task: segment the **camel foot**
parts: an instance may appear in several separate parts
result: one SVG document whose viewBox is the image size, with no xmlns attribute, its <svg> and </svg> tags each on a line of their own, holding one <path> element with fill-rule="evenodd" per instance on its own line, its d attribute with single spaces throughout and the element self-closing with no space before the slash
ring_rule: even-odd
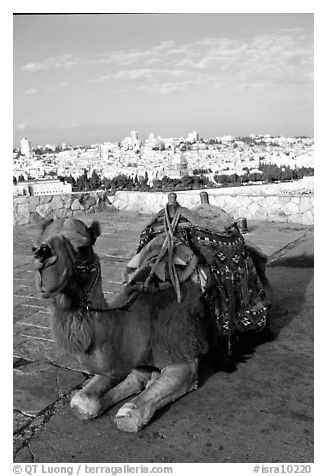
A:
<svg viewBox="0 0 327 476">
<path fill-rule="evenodd" d="M 118 429 L 121 431 L 130 432 L 137 432 L 142 429 L 145 424 L 144 419 L 138 407 L 133 402 L 129 402 L 124 405 L 120 409 L 116 415 L 114 420 Z"/>
<path fill-rule="evenodd" d="M 88 396 L 84 394 L 77 392 L 72 398 L 70 402 L 70 406 L 74 413 L 79 419 L 83 420 L 87 420 L 95 418 L 100 414 L 101 410 L 101 406 L 100 402 L 97 398 L 93 397 L 93 398 Z"/>
</svg>

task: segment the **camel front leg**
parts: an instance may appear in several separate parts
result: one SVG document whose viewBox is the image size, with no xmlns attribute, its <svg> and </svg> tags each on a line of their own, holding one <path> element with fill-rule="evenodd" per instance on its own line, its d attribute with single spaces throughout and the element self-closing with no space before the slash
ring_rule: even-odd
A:
<svg viewBox="0 0 327 476">
<path fill-rule="evenodd" d="M 192 390 L 197 388 L 197 377 L 198 359 L 190 362 L 185 362 L 168 366 L 163 369 L 159 377 L 155 380 L 139 395 L 121 407 L 115 418 L 115 422 L 119 430 L 130 432 L 137 432 L 148 423 L 156 411 L 169 403 L 174 401 Z"/>
<path fill-rule="evenodd" d="M 104 413 L 107 409 L 126 398 L 142 391 L 153 376 L 151 371 L 144 369 L 135 369 L 122 381 L 117 384 L 110 376 L 102 375 L 97 375 L 91 379 L 87 385 L 79 391 L 75 393 L 71 400 L 70 405 L 72 409 L 79 419 L 87 420 L 95 418 Z"/>
</svg>

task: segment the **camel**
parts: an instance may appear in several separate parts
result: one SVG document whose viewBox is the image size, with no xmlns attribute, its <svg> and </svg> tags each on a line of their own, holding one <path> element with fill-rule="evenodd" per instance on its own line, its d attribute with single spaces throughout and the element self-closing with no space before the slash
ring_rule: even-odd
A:
<svg viewBox="0 0 327 476">
<path fill-rule="evenodd" d="M 121 407 L 115 417 L 117 428 L 122 431 L 137 432 L 147 425 L 157 410 L 197 388 L 199 360 L 227 336 L 229 351 L 233 336 L 240 330 L 259 330 L 265 323 L 270 304 L 269 284 L 264 272 L 265 258 L 252 247 L 247 248 L 236 225 L 228 223 L 226 230 L 212 233 L 207 228 L 201 228 L 201 215 L 180 207 L 173 198 L 142 233 L 136 255 L 126 267 L 125 280 L 120 292 L 108 303 L 104 297 L 99 259 L 92 247 L 101 233 L 100 224 L 94 220 L 89 227 L 76 218 L 50 220 L 41 224 L 39 236 L 33 247 L 35 266 L 35 284 L 41 296 L 51 301 L 51 327 L 55 340 L 60 347 L 78 357 L 82 366 L 94 377 L 71 397 L 70 406 L 79 419 L 87 420 L 98 417 L 111 407 L 129 397 L 134 397 Z M 190 234 L 190 222 L 195 236 Z M 222 263 L 220 269 L 214 264 Z M 227 261 L 236 266 L 227 266 Z"/>
</svg>

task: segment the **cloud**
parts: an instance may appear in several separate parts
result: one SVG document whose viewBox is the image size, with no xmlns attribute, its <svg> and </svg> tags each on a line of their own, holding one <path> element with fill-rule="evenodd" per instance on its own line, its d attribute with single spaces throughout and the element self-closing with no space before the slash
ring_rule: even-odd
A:
<svg viewBox="0 0 327 476">
<path fill-rule="evenodd" d="M 23 130 L 27 129 L 27 124 L 25 123 L 20 123 L 17 125 L 17 129 L 19 130 Z"/>
<path fill-rule="evenodd" d="M 25 96 L 26 95 L 32 95 L 37 93 L 37 89 L 35 88 L 30 88 L 24 91 Z"/>
<path fill-rule="evenodd" d="M 151 81 L 158 77 L 172 77 L 176 78 L 185 76 L 185 71 L 181 70 L 171 69 L 142 68 L 137 69 L 132 69 L 128 70 L 126 69 L 117 71 L 116 73 L 109 73 L 111 74 L 101 76 L 97 78 L 92 78 L 86 81 L 88 84 L 99 83 L 105 82 L 111 80 L 122 80 L 131 81 L 140 80 Z"/>
<path fill-rule="evenodd" d="M 55 57 L 50 57 L 41 62 L 36 63 L 36 62 L 27 63 L 21 67 L 21 70 L 27 72 L 35 72 L 43 70 L 65 69 L 69 70 L 79 66 L 82 66 L 88 63 L 88 60 L 79 57 L 75 57 L 71 54 L 65 54 Z"/>
<path fill-rule="evenodd" d="M 45 89 L 45 92 L 52 92 L 58 90 L 60 88 L 64 88 L 69 86 L 70 84 L 70 82 L 66 81 L 61 81 L 63 82 L 59 82 L 55 85 L 49 86 Z"/>
<path fill-rule="evenodd" d="M 153 94 L 163 94 L 165 95 L 185 91 L 191 87 L 200 87 L 204 83 L 198 79 L 198 80 L 194 79 L 195 80 L 188 80 L 172 82 L 160 82 L 145 84 L 136 85 L 136 89 L 143 92 L 147 92 Z"/>
<path fill-rule="evenodd" d="M 230 89 L 234 87 L 251 88 L 256 84 L 262 89 L 276 87 L 306 85 L 312 84 L 313 60 L 313 37 L 298 29 L 286 29 L 254 36 L 205 38 L 193 42 L 181 44 L 171 40 L 166 40 L 150 48 L 140 49 L 119 50 L 97 53 L 89 57 L 78 57 L 68 53 L 55 57 L 50 57 L 39 63 L 32 62 L 22 66 L 22 70 L 30 73 L 43 70 L 64 69 L 68 71 L 78 68 L 97 71 L 97 75 L 84 81 L 88 84 L 97 84 L 114 81 L 132 82 L 132 87 L 145 91 L 154 91 L 164 94 L 180 91 L 195 86 Z M 64 87 L 68 82 L 58 83 L 56 87 Z"/>
</svg>

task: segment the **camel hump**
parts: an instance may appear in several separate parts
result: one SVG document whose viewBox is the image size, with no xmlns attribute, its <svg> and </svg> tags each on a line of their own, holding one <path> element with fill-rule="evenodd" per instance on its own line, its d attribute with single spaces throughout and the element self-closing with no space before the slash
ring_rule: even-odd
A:
<svg viewBox="0 0 327 476">
<path fill-rule="evenodd" d="M 209 196 L 207 191 L 201 191 L 200 196 L 201 204 L 191 209 L 190 212 L 196 216 L 200 217 L 200 222 L 203 228 L 218 232 L 222 232 L 234 226 L 236 221 L 234 217 L 228 213 L 222 208 L 215 205 L 211 205 L 209 201 Z"/>
</svg>

